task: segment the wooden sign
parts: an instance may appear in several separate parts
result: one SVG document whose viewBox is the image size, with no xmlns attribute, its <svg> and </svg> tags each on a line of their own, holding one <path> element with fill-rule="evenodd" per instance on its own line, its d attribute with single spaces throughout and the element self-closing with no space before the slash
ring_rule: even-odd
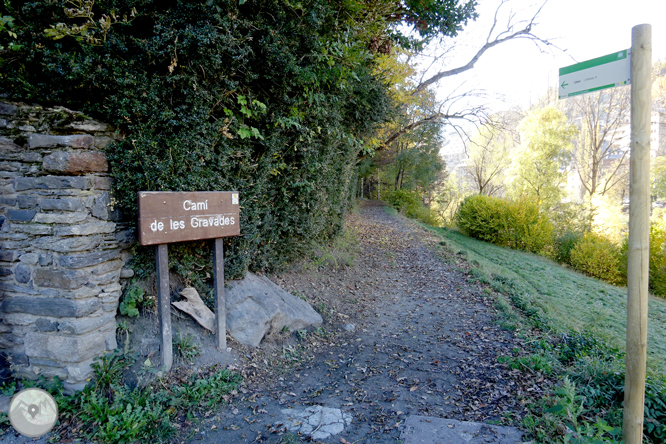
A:
<svg viewBox="0 0 666 444">
<path fill-rule="evenodd" d="M 239 193 L 234 191 L 228 192 L 138 192 L 138 211 L 139 215 L 138 236 L 140 245 L 153 245 L 195 240 L 236 236 L 240 234 L 239 203 Z"/>
</svg>

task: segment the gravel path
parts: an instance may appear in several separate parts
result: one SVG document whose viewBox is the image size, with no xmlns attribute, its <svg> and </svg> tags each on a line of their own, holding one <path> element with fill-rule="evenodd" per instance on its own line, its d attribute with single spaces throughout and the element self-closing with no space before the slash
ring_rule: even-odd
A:
<svg viewBox="0 0 666 444">
<path fill-rule="evenodd" d="M 303 335 L 298 341 L 286 336 L 274 338 L 257 350 L 244 350 L 246 362 L 238 369 L 244 376 L 243 386 L 227 405 L 188 428 L 181 438 L 186 442 L 282 443 L 315 442 L 338 443 L 396 443 L 408 415 L 417 415 L 503 424 L 510 418 L 519 419 L 524 412 L 521 399 L 540 395 L 543 379 L 538 375 L 525 381 L 525 374 L 498 363 L 497 356 L 523 353 L 524 343 L 512 332 L 502 330 L 494 321 L 496 316 L 489 290 L 471 280 L 465 271 L 467 264 L 437 244 L 440 240 L 403 217 L 388 215 L 379 202 L 363 203 L 358 214 L 350 216 L 347 225 L 359 242 L 354 266 L 324 266 L 314 270 L 288 273 L 270 278 L 286 289 L 305 298 L 324 315 L 323 329 Z"/>
</svg>

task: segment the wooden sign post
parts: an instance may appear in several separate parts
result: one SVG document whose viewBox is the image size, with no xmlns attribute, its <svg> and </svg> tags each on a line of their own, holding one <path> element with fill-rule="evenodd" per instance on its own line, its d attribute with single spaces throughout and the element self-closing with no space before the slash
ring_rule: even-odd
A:
<svg viewBox="0 0 666 444">
<path fill-rule="evenodd" d="M 652 70 L 651 47 L 651 25 L 644 24 L 632 27 L 631 70 L 630 209 L 628 242 L 627 313 L 625 382 L 623 428 L 623 436 L 626 444 L 642 444 L 644 414 L 644 403 L 646 372 L 648 300 L 650 212 L 650 138 L 651 116 L 651 74 Z"/>
<path fill-rule="evenodd" d="M 171 369 L 173 362 L 172 337 L 170 310 L 168 255 L 168 243 L 204 239 L 214 239 L 213 253 L 214 263 L 214 282 L 217 347 L 222 350 L 226 349 L 226 317 L 224 287 L 223 237 L 240 235 L 239 192 L 139 192 L 138 197 L 139 220 L 138 231 L 140 245 L 156 245 L 157 286 L 158 290 L 158 313 L 161 336 L 161 364 L 167 372 Z"/>
<path fill-rule="evenodd" d="M 646 374 L 649 262 L 650 207 L 650 152 L 652 55 L 651 44 L 651 25 L 645 24 L 632 27 L 632 45 L 630 51 L 621 51 L 560 69 L 560 99 L 631 83 L 630 193 L 629 230 L 628 240 L 627 315 L 623 436 L 625 444 L 642 444 Z"/>
</svg>

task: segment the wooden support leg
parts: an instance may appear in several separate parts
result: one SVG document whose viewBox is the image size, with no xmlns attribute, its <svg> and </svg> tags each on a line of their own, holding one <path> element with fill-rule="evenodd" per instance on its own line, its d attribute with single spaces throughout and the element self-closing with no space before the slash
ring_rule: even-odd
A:
<svg viewBox="0 0 666 444">
<path fill-rule="evenodd" d="M 168 260 L 168 248 L 167 244 L 161 244 L 156 246 L 156 254 L 158 298 L 158 312 L 161 336 L 161 364 L 165 372 L 169 372 L 173 363 L 172 334 L 170 311 L 169 277 Z"/>
<path fill-rule="evenodd" d="M 214 286 L 215 306 L 216 326 L 217 348 L 222 351 L 226 350 L 226 311 L 225 300 L 224 277 L 224 263 L 223 242 L 223 238 L 215 238 L 214 243 L 213 255 L 214 257 Z"/>
</svg>

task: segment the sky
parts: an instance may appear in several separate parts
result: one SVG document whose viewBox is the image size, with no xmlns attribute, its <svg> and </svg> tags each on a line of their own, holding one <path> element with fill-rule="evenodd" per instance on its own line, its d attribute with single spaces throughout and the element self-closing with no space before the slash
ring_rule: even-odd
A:
<svg viewBox="0 0 666 444">
<path fill-rule="evenodd" d="M 646 23 L 652 26 L 653 60 L 666 60 L 666 0 L 549 0 L 545 3 L 534 0 L 511 0 L 502 7 L 498 25 L 505 24 L 510 13 L 515 13 L 515 20 L 529 19 L 539 7 L 544 5 L 535 22 L 534 34 L 553 43 L 557 48 L 552 46 L 539 49 L 532 41 L 522 40 L 506 42 L 486 52 L 473 69 L 467 73 L 441 83 L 438 87 L 438 95 L 443 96 L 464 81 L 463 89 L 474 90 L 484 90 L 489 97 L 486 101 L 496 111 L 516 105 L 527 108 L 545 94 L 548 88 L 557 86 L 559 68 L 630 48 L 632 27 Z M 454 46 L 447 60 L 447 67 L 454 67 L 465 63 L 483 43 L 500 0 L 479 0 L 479 18 L 468 25 L 465 29 L 453 42 Z"/>
</svg>

